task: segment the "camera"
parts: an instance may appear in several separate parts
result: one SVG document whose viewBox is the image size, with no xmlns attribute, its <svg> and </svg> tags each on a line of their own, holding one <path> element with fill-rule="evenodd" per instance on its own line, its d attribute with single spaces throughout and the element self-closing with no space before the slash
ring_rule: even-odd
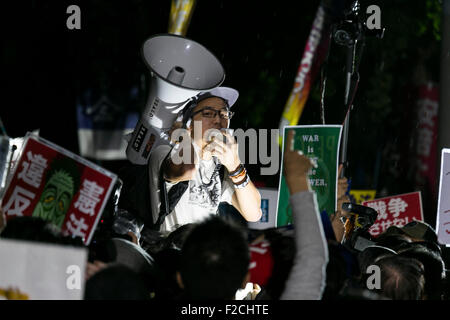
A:
<svg viewBox="0 0 450 320">
<path fill-rule="evenodd" d="M 342 244 L 358 251 L 363 251 L 367 247 L 374 244 L 368 231 L 375 222 L 377 218 L 378 214 L 376 210 L 372 208 L 365 206 L 346 202 L 342 204 L 342 209 L 350 213 L 350 216 L 345 223 L 345 230 L 344 239 L 342 240 Z"/>
</svg>

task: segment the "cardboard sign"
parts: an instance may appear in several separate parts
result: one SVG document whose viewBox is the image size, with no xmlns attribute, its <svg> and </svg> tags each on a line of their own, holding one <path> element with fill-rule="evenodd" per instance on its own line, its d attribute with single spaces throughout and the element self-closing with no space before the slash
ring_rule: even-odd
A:
<svg viewBox="0 0 450 320">
<path fill-rule="evenodd" d="M 352 203 L 360 204 L 365 201 L 369 201 L 375 199 L 376 191 L 377 190 L 350 190 L 349 195 L 349 197 Z"/>
<path fill-rule="evenodd" d="M 448 194 L 450 189 L 450 149 L 443 149 L 441 155 L 441 162 L 440 181 L 439 186 L 438 209 L 436 223 L 436 232 L 438 236 L 438 241 L 443 244 L 450 244 L 450 198 Z"/>
<path fill-rule="evenodd" d="M 67 246 L 56 245 L 6 239 L 0 239 L 0 256 L 3 257 L 0 261 L 0 299 L 10 299 L 12 298 L 24 300 L 78 300 L 83 299 L 85 278 L 85 273 L 88 253 L 86 248 L 78 248 Z"/>
<path fill-rule="evenodd" d="M 421 195 L 420 191 L 410 193 L 397 195 L 383 198 L 376 199 L 369 201 L 364 201 L 362 205 L 370 207 L 374 209 L 378 212 L 378 216 L 375 222 L 369 230 L 370 234 L 375 237 L 382 233 L 389 227 L 393 225 L 401 227 L 414 220 L 423 221 L 423 213 Z"/>
<path fill-rule="evenodd" d="M 338 162 L 340 139 L 342 129 L 342 125 L 312 125 L 308 126 L 286 126 L 284 130 L 282 163 L 280 172 L 283 172 L 285 138 L 288 130 L 295 130 L 294 143 L 294 150 L 301 150 L 304 155 L 314 160 L 317 164 L 317 168 L 312 168 L 309 174 L 310 185 L 317 195 L 317 199 L 320 212 L 326 211 L 329 216 L 336 211 L 337 200 L 336 195 L 337 190 Z M 286 183 L 284 174 L 282 174 L 280 179 L 278 203 L 277 206 L 277 227 L 286 225 L 292 223 L 292 215 L 289 203 L 289 191 Z"/>
<path fill-rule="evenodd" d="M 35 216 L 51 222 L 64 233 L 82 237 L 84 242 L 88 245 L 116 180 L 117 176 L 94 164 L 44 139 L 32 135 L 28 135 L 20 156 L 2 202 L 2 208 L 8 220 L 14 217 L 23 216 Z"/>
<path fill-rule="evenodd" d="M 276 210 L 277 206 L 278 190 L 274 188 L 258 188 L 261 196 L 261 207 L 262 215 L 260 220 L 256 222 L 248 222 L 248 227 L 251 229 L 261 229 L 274 228 L 276 225 Z"/>
</svg>

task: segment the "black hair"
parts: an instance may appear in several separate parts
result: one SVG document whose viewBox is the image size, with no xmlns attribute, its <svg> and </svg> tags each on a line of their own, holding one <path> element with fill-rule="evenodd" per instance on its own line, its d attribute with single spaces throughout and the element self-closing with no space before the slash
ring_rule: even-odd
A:
<svg viewBox="0 0 450 320">
<path fill-rule="evenodd" d="M 183 294 L 182 290 L 179 286 L 176 279 L 176 274 L 179 270 L 181 251 L 180 249 L 172 248 L 166 248 L 154 254 L 155 262 L 158 267 L 162 272 L 160 281 L 161 285 L 156 288 L 155 295 L 155 299 L 162 300 L 176 300 L 181 298 Z"/>
<path fill-rule="evenodd" d="M 169 299 L 172 300 L 180 299 L 183 293 L 176 280 L 176 272 L 179 271 L 181 251 L 183 244 L 189 233 L 194 227 L 196 223 L 189 223 L 179 227 L 166 236 L 161 239 L 161 248 L 152 254 L 158 267 L 161 271 L 161 275 L 162 279 L 158 282 L 163 284 L 157 287 L 155 298 L 158 299 L 165 300 Z"/>
<path fill-rule="evenodd" d="M 129 268 L 120 264 L 113 264 L 100 271 L 87 280 L 85 289 L 84 298 L 86 300 L 146 300 L 150 298 L 150 293 L 147 289 L 141 277 Z"/>
<path fill-rule="evenodd" d="M 358 253 L 357 257 L 359 270 L 359 275 L 358 280 L 359 284 L 362 288 L 367 289 L 367 282 L 370 277 L 372 277 L 369 267 L 376 264 L 379 260 L 387 257 L 396 256 L 397 254 L 396 252 L 389 248 L 376 245 L 372 246 L 369 246 L 362 251 Z"/>
<path fill-rule="evenodd" d="M 365 274 L 367 269 L 371 265 L 373 265 L 376 261 L 388 256 L 396 255 L 397 253 L 391 249 L 383 246 L 373 245 L 375 246 L 370 246 L 366 248 L 357 255 L 359 269 L 361 274 Z"/>
<path fill-rule="evenodd" d="M 67 245 L 79 247 L 83 247 L 84 243 L 80 237 L 70 236 L 65 236 L 50 222 L 39 217 L 29 216 L 23 216 L 21 217 L 15 217 L 10 219 L 3 230 L 0 234 L 1 238 L 13 239 L 20 240 L 45 243 Z"/>
<path fill-rule="evenodd" d="M 195 226 L 186 239 L 182 248 L 180 260 L 180 273 L 185 291 L 186 297 L 190 299 L 233 299 L 236 292 L 242 286 L 247 273 L 250 259 L 249 247 L 243 232 L 235 225 L 217 216 L 212 216 Z"/>
<path fill-rule="evenodd" d="M 395 251 L 400 247 L 406 244 L 411 242 L 409 238 L 406 235 L 402 234 L 391 234 L 383 233 L 376 237 L 375 240 L 375 244 L 379 246 L 386 247 Z"/>
<path fill-rule="evenodd" d="M 442 258 L 438 252 L 432 250 L 420 243 L 414 243 L 414 242 L 398 250 L 400 256 L 413 258 L 418 260 L 424 265 L 425 287 L 425 295 L 427 299 L 434 300 L 440 300 L 443 288 L 443 281 L 445 277 L 445 264 Z"/>
<path fill-rule="evenodd" d="M 370 290 L 365 287 L 359 282 L 357 282 L 352 279 L 347 279 L 335 299 L 339 301 L 356 301 L 354 300 L 362 301 L 385 300 L 391 300 L 383 296 L 372 290 Z"/>
<path fill-rule="evenodd" d="M 424 269 L 422 264 L 418 260 L 411 258 L 403 257 L 396 255 L 398 256 L 390 256 L 383 258 L 376 262 L 376 265 L 380 268 L 381 274 L 380 288 L 374 291 L 393 300 L 418 300 L 422 299 L 424 291 Z"/>
<path fill-rule="evenodd" d="M 176 229 L 167 235 L 167 236 L 164 240 L 164 249 L 174 248 L 175 249 L 181 249 L 185 240 L 187 237 L 190 231 L 194 228 L 195 224 L 194 223 L 190 223 L 181 226 Z"/>
</svg>

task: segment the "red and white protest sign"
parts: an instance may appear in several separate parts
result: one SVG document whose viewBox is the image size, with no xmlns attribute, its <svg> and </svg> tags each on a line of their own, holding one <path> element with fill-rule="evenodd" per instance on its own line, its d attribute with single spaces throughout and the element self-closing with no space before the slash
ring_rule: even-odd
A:
<svg viewBox="0 0 450 320">
<path fill-rule="evenodd" d="M 14 217 L 23 216 L 35 216 L 51 222 L 64 233 L 82 237 L 85 244 L 89 244 L 96 226 L 117 178 L 116 175 L 54 144 L 34 135 L 28 135 L 20 156 L 15 167 L 14 173 L 10 179 L 2 201 L 2 208 L 8 220 Z"/>
<path fill-rule="evenodd" d="M 393 225 L 401 227 L 414 220 L 423 221 L 423 215 L 421 195 L 420 191 L 403 194 L 382 198 L 362 202 L 362 205 L 370 207 L 376 210 L 378 214 L 376 221 L 369 230 L 370 234 L 375 237 L 382 233 L 388 228 Z"/>
</svg>

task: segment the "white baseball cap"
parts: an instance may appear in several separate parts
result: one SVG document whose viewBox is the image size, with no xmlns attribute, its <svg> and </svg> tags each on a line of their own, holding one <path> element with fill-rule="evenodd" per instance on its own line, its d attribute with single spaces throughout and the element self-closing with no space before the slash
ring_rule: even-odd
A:
<svg viewBox="0 0 450 320">
<path fill-rule="evenodd" d="M 227 104 L 230 109 L 232 105 L 234 105 L 237 100 L 239 95 L 238 91 L 232 88 L 228 87 L 217 87 L 211 90 L 201 92 L 192 98 L 186 105 L 180 113 L 183 124 L 186 124 L 191 115 L 191 112 L 201 100 L 212 97 L 218 97 L 224 100 Z"/>
<path fill-rule="evenodd" d="M 211 97 L 218 97 L 224 99 L 227 103 L 229 108 L 230 107 L 237 101 L 239 95 L 238 91 L 232 88 L 228 87 L 217 87 L 211 90 L 200 92 L 196 97 L 197 103 L 202 100 Z"/>
</svg>

